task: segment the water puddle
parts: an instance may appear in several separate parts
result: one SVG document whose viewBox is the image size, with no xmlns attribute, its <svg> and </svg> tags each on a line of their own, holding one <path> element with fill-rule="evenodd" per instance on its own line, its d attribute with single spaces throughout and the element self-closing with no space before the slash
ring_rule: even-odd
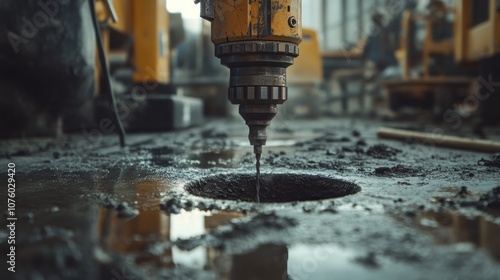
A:
<svg viewBox="0 0 500 280">
<path fill-rule="evenodd" d="M 194 154 L 189 157 L 190 165 L 195 167 L 204 168 L 218 167 L 227 168 L 233 168 L 239 165 L 242 158 L 246 156 L 247 157 L 251 155 L 251 149 L 225 149 L 223 150 L 204 151 L 196 154 Z"/>
<path fill-rule="evenodd" d="M 200 236 L 216 228 L 244 215 L 240 213 L 230 212 L 207 212 L 196 210 L 189 212 L 184 211 L 179 214 L 168 214 L 156 209 L 142 211 L 138 216 L 130 219 L 121 219 L 116 217 L 110 209 L 102 208 L 99 213 L 99 235 L 104 249 L 114 252 L 133 256 L 137 264 L 144 266 L 159 267 L 182 267 L 210 271 L 214 273 L 218 279 L 248 280 L 253 279 L 267 280 L 284 279 L 316 280 L 331 279 L 403 279 L 406 273 L 416 268 L 400 263 L 395 263 L 387 258 L 342 247 L 336 244 L 323 244 L 319 245 L 299 244 L 290 245 L 274 244 L 266 244 L 244 254 L 228 255 L 218 249 L 199 246 L 189 251 L 180 249 L 175 246 L 163 251 L 161 255 L 153 255 L 146 253 L 148 245 L 161 241 L 172 241 Z"/>
<path fill-rule="evenodd" d="M 134 255 L 137 263 L 143 264 L 147 263 L 169 267 L 179 266 L 202 269 L 207 265 L 207 260 L 206 249 L 201 247 L 196 248 L 190 251 L 185 251 L 181 250 L 175 246 L 165 251 L 159 257 L 146 253 L 148 246 L 159 243 L 200 236 L 236 218 L 244 217 L 242 213 L 222 211 L 210 212 L 195 210 L 188 212 L 183 210 L 180 214 L 167 214 L 158 209 L 143 210 L 135 217 L 128 219 L 119 218 L 114 210 L 102 207 L 99 212 L 98 225 L 98 235 L 103 248 L 112 252 L 130 254 Z"/>
<path fill-rule="evenodd" d="M 438 244 L 447 245 L 456 245 L 457 249 L 472 250 L 475 248 L 479 248 L 489 253 L 495 260 L 500 261 L 500 219 L 489 216 L 468 216 L 455 212 L 441 212 L 427 211 L 416 216 L 414 222 L 419 229 L 432 234 Z"/>
<path fill-rule="evenodd" d="M 226 256 L 224 265 L 216 266 L 217 276 L 221 279 L 249 280 L 254 279 L 268 280 L 283 279 L 315 280 L 346 279 L 403 279 L 407 273 L 411 272 L 413 268 L 403 264 L 393 262 L 388 259 L 342 247 L 335 244 L 323 244 L 319 245 L 297 244 L 291 246 L 271 244 L 267 244 L 245 254 Z"/>
<path fill-rule="evenodd" d="M 477 193 L 470 192 L 467 188 L 463 187 L 444 187 L 440 189 L 440 191 L 444 195 L 438 195 L 433 197 L 432 203 L 440 203 L 444 201 L 448 200 L 452 198 L 458 198 L 458 197 L 477 200 L 479 199 L 481 195 Z"/>
<path fill-rule="evenodd" d="M 23 199 L 19 212 L 31 214 L 32 222 L 27 219 L 22 220 L 25 230 L 22 234 L 36 234 L 32 229 L 47 225 L 53 228 L 69 228 L 88 240 L 81 240 L 83 245 L 94 239 L 96 231 L 100 246 L 104 251 L 132 258 L 142 267 L 152 267 L 153 274 L 158 268 L 185 267 L 213 272 L 221 279 L 366 279 L 405 279 L 409 275 L 419 275 L 418 266 L 411 266 L 393 261 L 387 257 L 371 254 L 367 251 L 359 251 L 333 244 L 310 245 L 306 244 L 272 244 L 264 245 L 244 254 L 229 255 L 215 248 L 200 246 L 188 251 L 172 246 L 157 255 L 149 253 L 148 248 L 162 242 L 166 243 L 200 236 L 243 216 L 243 213 L 220 211 L 207 212 L 198 210 L 182 211 L 178 214 L 168 214 L 159 209 L 160 201 L 164 199 L 167 191 L 178 186 L 147 172 L 131 167 L 100 172 L 91 172 L 79 174 L 37 175 L 20 183 L 24 187 L 19 189 Z M 411 222 L 414 227 L 435 237 L 438 244 L 455 246 L 457 250 L 474 250 L 479 247 L 500 262 L 500 221 L 489 216 L 468 217 L 456 212 L 437 212 L 427 211 L 416 215 Z M 139 210 L 139 215 L 128 218 L 120 218 L 116 209 L 98 207 L 101 197 L 100 193 L 105 197 L 112 197 L 116 203 L 128 201 L 131 208 Z M 383 206 L 375 203 L 356 204 L 350 203 L 338 206 L 340 211 L 353 211 L 377 213 L 384 213 Z M 308 194 L 300 187 L 300 192 L 287 192 L 287 198 L 290 194 L 309 195 L 311 199 L 322 199 L 311 195 L 323 194 L 327 189 L 323 184 Z M 294 178 L 288 174 L 276 176 L 278 184 Z M 92 198 L 88 206 L 81 201 Z M 475 194 L 467 194 L 465 198 L 475 198 Z M 282 199 L 274 197 L 263 195 L 267 199 Z M 456 193 L 460 189 L 450 189 L 449 192 Z M 327 181 L 326 185 L 331 185 L 332 181 Z M 356 188 L 341 189 L 348 191 Z M 274 191 L 272 195 L 281 193 Z M 248 197 L 254 197 L 252 192 Z"/>
</svg>

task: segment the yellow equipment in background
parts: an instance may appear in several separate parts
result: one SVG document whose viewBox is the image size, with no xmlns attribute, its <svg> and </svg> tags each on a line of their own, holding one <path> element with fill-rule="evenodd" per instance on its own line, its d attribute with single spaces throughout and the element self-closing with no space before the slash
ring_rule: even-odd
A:
<svg viewBox="0 0 500 280">
<path fill-rule="evenodd" d="M 411 67 L 421 65 L 423 68 L 423 79 L 432 80 L 430 72 L 430 67 L 432 59 L 432 56 L 437 55 L 447 56 L 453 54 L 453 37 L 439 40 L 434 39 L 434 35 L 433 35 L 436 25 L 440 24 L 440 21 L 431 15 L 412 15 L 411 11 L 407 10 L 403 12 L 402 24 L 401 22 L 403 32 L 400 41 L 400 47 L 396 52 L 396 56 L 403 72 L 403 79 L 407 80 L 413 78 L 410 73 Z M 420 21 L 425 22 L 425 36 L 423 42 L 421 54 L 412 53 L 411 49 L 413 42 L 412 37 L 414 36 L 410 28 Z M 445 15 L 448 11 L 448 10 L 442 11 Z"/>
<path fill-rule="evenodd" d="M 133 51 L 132 58 L 134 69 L 132 79 L 134 83 L 141 84 L 150 84 L 154 83 L 167 84 L 170 82 L 170 62 L 169 37 L 169 17 L 166 7 L 166 0 L 149 0 L 145 1 L 135 0 L 99 0 L 96 4 L 96 8 L 98 16 L 101 21 L 114 17 L 118 20 L 110 22 L 110 27 L 122 32 L 130 34 L 133 38 Z M 103 40 L 108 48 L 108 54 L 113 55 L 109 50 L 109 32 L 104 29 L 103 36 Z"/>
<path fill-rule="evenodd" d="M 435 112 L 439 113 L 450 106 L 449 102 L 459 96 L 465 96 L 470 93 L 473 83 L 473 78 L 465 75 L 452 75 L 443 70 L 436 73 L 432 74 L 430 69 L 433 59 L 438 56 L 445 57 L 449 57 L 453 55 L 453 46 L 456 39 L 456 34 L 451 34 L 450 38 L 442 38 L 436 39 L 434 33 L 438 26 L 443 24 L 447 25 L 447 15 L 453 13 L 453 10 L 440 2 L 434 2 L 434 6 L 424 13 L 416 14 L 409 10 L 404 11 L 401 24 L 402 26 L 402 34 L 400 38 L 400 47 L 395 53 L 402 71 L 402 78 L 388 79 L 384 81 L 384 85 L 387 91 L 390 109 L 399 109 L 402 103 L 414 104 L 420 104 L 425 107 L 432 106 Z M 413 48 L 416 44 L 415 39 L 415 32 L 411 29 L 417 26 L 417 22 L 425 22 L 425 36 L 422 43 L 422 50 L 418 51 Z M 418 70 L 421 67 L 423 70 L 421 74 Z M 412 73 L 412 69 L 417 70 Z"/>
<path fill-rule="evenodd" d="M 321 52 L 318 37 L 315 30 L 307 28 L 302 28 L 303 40 L 300 46 L 300 51 L 301 55 L 294 60 L 294 65 L 290 66 L 287 71 L 287 77 L 289 85 L 289 98 L 286 104 L 284 104 L 284 111 L 291 114 L 295 117 L 317 117 L 320 113 L 320 90 L 323 85 L 323 68 Z"/>
<path fill-rule="evenodd" d="M 261 150 L 267 139 L 266 128 L 277 113 L 277 105 L 285 102 L 287 98 L 286 77 L 286 68 L 293 64 L 294 58 L 298 56 L 298 45 L 302 40 L 301 15 L 301 0 L 268 0 L 264 1 L 250 0 L 196 0 L 200 5 L 201 17 L 211 22 L 211 39 L 215 46 L 215 56 L 221 59 L 221 63 L 230 69 L 230 83 L 228 96 L 231 103 L 239 105 L 240 114 L 245 120 L 250 129 L 249 138 L 256 154 L 260 154 Z M 101 0 L 97 10 L 102 20 L 109 18 L 119 18 L 118 22 L 110 24 L 112 28 L 133 35 L 133 52 L 132 57 L 134 70 L 133 83 L 148 85 L 152 83 L 169 83 L 168 16 L 165 0 L 140 1 L 136 0 Z"/>
<path fill-rule="evenodd" d="M 177 95 L 176 85 L 171 82 L 170 65 L 171 58 L 170 29 L 170 19 L 165 0 L 98 0 L 95 10 L 101 23 L 101 36 L 111 69 L 110 74 L 116 88 L 121 90 L 118 100 L 118 110 L 124 112 L 123 117 L 124 126 L 129 130 L 142 131 L 161 131 L 188 127 L 199 124 L 203 121 L 203 102 L 199 99 Z M 96 70 L 96 77 L 98 81 L 101 74 Z M 98 118 L 105 116 L 98 113 Z"/>
<path fill-rule="evenodd" d="M 490 57 L 496 54 L 500 53 L 500 5 L 498 0 L 486 0 L 489 8 L 487 11 L 486 18 L 481 22 L 477 24 L 473 24 L 473 0 L 457 0 L 456 3 L 454 32 L 455 36 L 454 45 L 455 60 L 460 63 L 467 62 L 474 62 L 482 58 Z"/>
<path fill-rule="evenodd" d="M 300 51 L 301 55 L 294 60 L 294 65 L 290 66 L 287 73 L 288 80 L 292 85 L 319 84 L 323 82 L 323 72 L 321 52 L 317 33 L 315 30 L 308 28 L 303 28 L 302 33 L 303 39 L 300 46 Z"/>
<path fill-rule="evenodd" d="M 500 94 L 494 91 L 500 80 L 500 73 L 499 69 L 500 59 L 500 1 L 496 0 L 484 0 L 480 1 L 464 0 L 457 0 L 456 2 L 454 31 L 455 35 L 454 49 L 456 62 L 468 66 L 472 65 L 477 67 L 479 71 L 479 76 L 474 94 L 474 98 L 481 101 L 480 106 L 481 117 L 483 124 L 489 124 L 494 125 L 500 123 L 500 112 L 498 108 L 500 104 Z"/>
</svg>

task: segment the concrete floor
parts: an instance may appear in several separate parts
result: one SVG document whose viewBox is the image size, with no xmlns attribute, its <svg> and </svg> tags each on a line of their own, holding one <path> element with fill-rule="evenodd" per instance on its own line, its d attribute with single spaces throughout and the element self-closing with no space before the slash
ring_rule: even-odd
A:
<svg viewBox="0 0 500 280">
<path fill-rule="evenodd" d="M 255 204 L 251 184 L 239 179 L 254 174 L 254 157 L 246 139 L 246 129 L 239 119 L 232 122 L 215 120 L 202 127 L 173 133 L 129 135 L 127 149 L 117 148 L 117 136 L 94 132 L 68 136 L 63 139 L 4 140 L 0 142 L 0 165 L 5 176 L 8 162 L 16 163 L 16 274 L 1 270 L 0 279 L 344 279 L 500 279 L 500 188 L 500 168 L 478 164 L 481 159 L 490 159 L 493 155 L 377 139 L 375 130 L 382 124 L 373 120 L 324 119 L 311 121 L 277 119 L 269 133 L 270 141 L 263 154 L 262 173 L 277 188 L 276 192 L 263 193 L 265 203 Z M 289 187 L 301 191 L 310 199 L 317 193 L 328 195 L 317 188 L 319 179 L 342 180 L 362 188 L 358 193 L 333 199 L 279 203 L 268 202 L 286 200 Z M 217 194 L 211 193 L 206 178 L 220 175 L 236 187 L 226 192 L 219 185 Z M 186 191 L 186 187 L 205 186 L 209 196 L 240 197 L 242 201 L 223 200 L 195 196 Z M 433 131 L 433 125 L 414 123 L 393 123 L 384 125 Z M 0 232 L 1 260 L 7 256 L 9 232 L 4 227 Z M 277 174 L 308 175 L 298 185 Z M 489 134 L 494 139 L 500 138 L 500 131 L 493 129 Z M 0 200 L 7 201 L 7 192 L 1 191 Z"/>
</svg>

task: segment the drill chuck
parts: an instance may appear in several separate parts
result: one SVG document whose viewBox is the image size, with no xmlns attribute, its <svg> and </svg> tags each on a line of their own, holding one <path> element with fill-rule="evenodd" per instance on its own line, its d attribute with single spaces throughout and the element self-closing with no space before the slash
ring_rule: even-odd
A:
<svg viewBox="0 0 500 280">
<path fill-rule="evenodd" d="M 293 64 L 294 57 L 298 56 L 298 44 L 287 42 L 257 41 L 246 41 L 221 44 L 216 47 L 216 56 L 220 58 L 222 64 L 230 68 L 230 85 L 228 91 L 228 98 L 231 103 L 239 105 L 239 112 L 245 121 L 249 128 L 249 140 L 251 145 L 265 145 L 267 140 L 266 128 L 270 125 L 271 121 L 277 113 L 277 104 L 283 104 L 287 99 L 286 74 L 286 68 Z"/>
</svg>

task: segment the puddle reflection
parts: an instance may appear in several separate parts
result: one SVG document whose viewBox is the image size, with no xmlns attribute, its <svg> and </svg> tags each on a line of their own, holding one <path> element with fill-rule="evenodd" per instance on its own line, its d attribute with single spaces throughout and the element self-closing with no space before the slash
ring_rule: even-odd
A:
<svg viewBox="0 0 500 280">
<path fill-rule="evenodd" d="M 251 152 L 244 149 L 235 150 L 237 149 L 228 149 L 226 150 L 219 150 L 207 152 L 202 152 L 198 154 L 191 155 L 190 158 L 193 166 L 201 168 L 219 167 L 223 167 L 232 168 L 237 166 L 238 164 L 235 159 L 240 159 Z"/>
<path fill-rule="evenodd" d="M 99 210 L 98 225 L 98 235 L 103 248 L 112 252 L 131 254 L 135 255 L 137 263 L 150 263 L 167 267 L 180 266 L 203 269 L 207 264 L 207 248 L 196 248 L 190 251 L 183 251 L 175 247 L 167 250 L 159 257 L 147 254 L 145 250 L 149 244 L 184 239 L 201 235 L 219 226 L 244 215 L 236 212 L 207 212 L 196 210 L 188 212 L 183 210 L 180 214 L 167 214 L 161 211 L 159 207 L 161 198 L 148 195 L 154 190 L 164 187 L 164 182 L 151 180 L 147 180 L 134 183 L 134 189 L 137 197 L 136 206 L 141 210 L 137 216 L 129 219 L 120 218 L 114 209 L 110 209 L 103 207 Z"/>
<path fill-rule="evenodd" d="M 202 247 L 196 248 L 190 251 L 184 251 L 174 247 L 164 252 L 159 259 L 155 256 L 149 256 L 144 252 L 149 244 L 168 241 L 173 241 L 202 235 L 219 226 L 227 223 L 233 219 L 243 217 L 242 213 L 222 212 L 207 212 L 196 210 L 189 212 L 184 211 L 179 214 L 165 214 L 160 209 L 146 210 L 141 211 L 139 215 L 130 219 L 123 219 L 118 217 L 115 211 L 111 209 L 101 208 L 99 212 L 99 229 L 98 233 L 100 238 L 102 247 L 113 252 L 122 253 L 129 253 L 136 254 L 137 263 L 141 263 L 145 261 L 155 261 L 158 265 L 175 266 L 182 266 L 201 269 L 205 267 L 207 263 L 207 249 Z"/>
<path fill-rule="evenodd" d="M 372 279 L 376 276 L 394 278 L 404 277 L 409 268 L 399 264 L 393 264 L 386 260 L 369 266 L 356 260 L 359 256 L 363 256 L 367 252 L 360 252 L 340 247 L 334 244 L 311 245 L 303 244 L 297 244 L 289 246 L 281 244 L 270 244 L 264 245 L 244 254 L 230 255 L 226 254 L 219 249 L 200 246 L 188 251 L 175 247 L 165 250 L 159 255 L 149 254 L 147 248 L 152 244 L 196 237 L 202 235 L 230 222 L 234 219 L 244 217 L 242 213 L 221 211 L 213 212 L 207 212 L 198 210 L 188 211 L 182 210 L 181 214 L 167 214 L 159 209 L 160 198 L 146 195 L 151 191 L 161 189 L 165 182 L 149 180 L 134 183 L 138 203 L 139 215 L 128 219 L 119 218 L 114 209 L 100 208 L 98 222 L 98 232 L 102 247 L 110 252 L 129 255 L 133 257 L 138 265 L 156 268 L 186 267 L 195 269 L 212 271 L 218 279 L 236 280 L 257 279 L 265 280 L 270 279 L 332 279 L 332 274 L 337 279 L 345 279 L 353 277 L 357 279 Z M 390 266 L 378 266 L 390 263 Z"/>
<path fill-rule="evenodd" d="M 222 257 L 216 262 L 218 279 L 236 279 L 240 280 L 260 279 L 264 280 L 279 279 L 288 279 L 288 250 L 286 246 L 282 245 L 267 244 L 245 254 Z"/>
<path fill-rule="evenodd" d="M 464 243 L 471 243 L 489 253 L 495 260 L 500 261 L 500 225 L 497 218 L 496 222 L 490 217 L 480 216 L 470 217 L 454 212 L 439 212 L 429 211 L 421 214 L 416 217 L 416 225 L 422 230 L 430 232 L 435 238 L 437 243 L 445 245 Z"/>
<path fill-rule="evenodd" d="M 219 268 L 218 279 L 237 280 L 246 280 L 257 279 L 266 280 L 287 279 L 316 280 L 347 279 L 403 279 L 407 273 L 411 273 L 412 268 L 404 264 L 392 262 L 384 258 L 370 260 L 360 259 L 363 254 L 354 250 L 341 247 L 335 244 L 312 245 L 308 244 L 297 244 L 291 246 L 268 244 L 260 247 L 255 250 L 245 254 L 228 257 L 225 264 L 226 270 Z"/>
</svg>

